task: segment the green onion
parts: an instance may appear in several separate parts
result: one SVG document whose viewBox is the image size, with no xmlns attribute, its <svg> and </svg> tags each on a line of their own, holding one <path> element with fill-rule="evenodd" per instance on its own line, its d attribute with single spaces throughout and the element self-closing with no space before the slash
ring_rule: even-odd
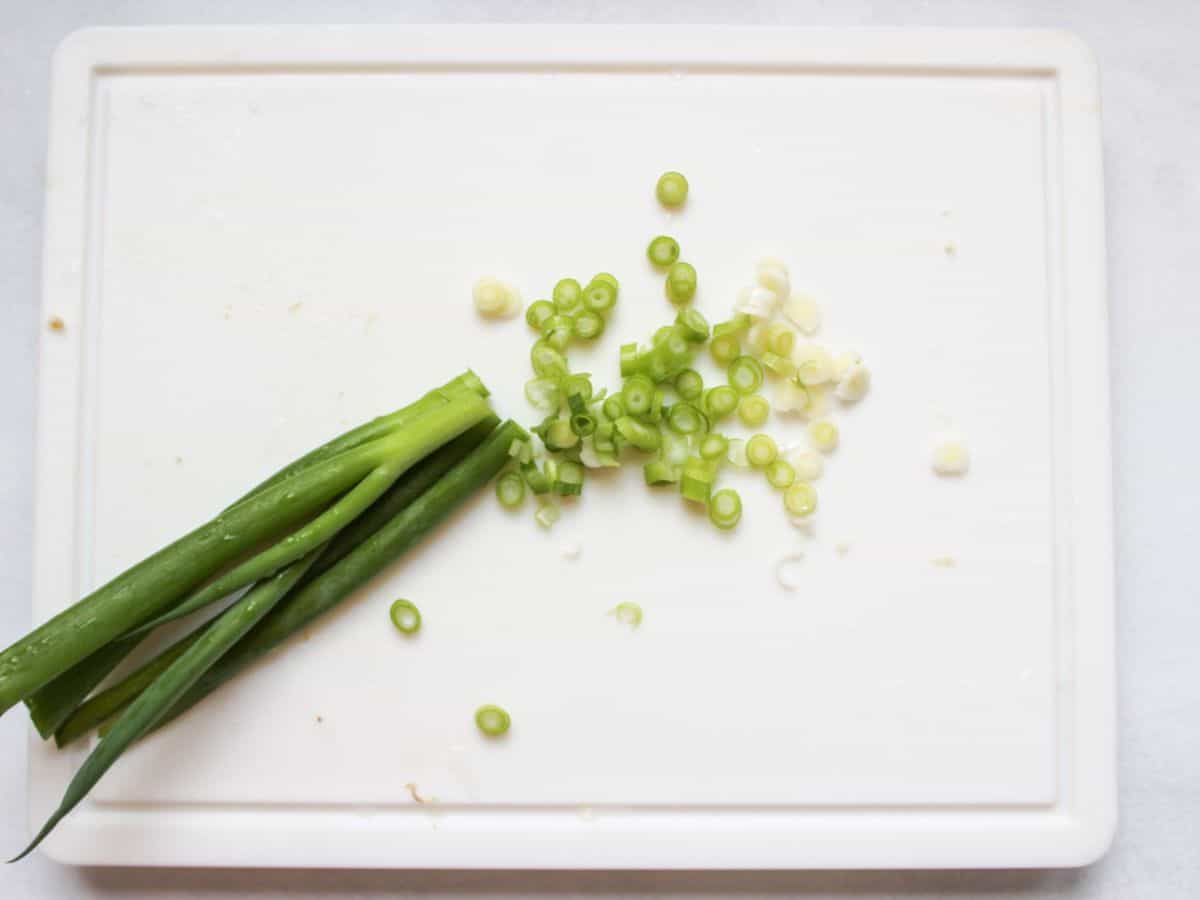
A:
<svg viewBox="0 0 1200 900">
<path fill-rule="evenodd" d="M 820 420 L 809 424 L 809 434 L 814 446 L 822 452 L 827 453 L 835 449 L 839 441 L 839 434 L 837 426 L 827 420 Z"/>
<path fill-rule="evenodd" d="M 704 411 L 710 420 L 714 421 L 724 418 L 733 412 L 737 407 L 739 400 L 738 394 L 733 388 L 726 385 L 720 385 L 706 390 L 704 397 Z"/>
<path fill-rule="evenodd" d="M 676 317 L 675 324 L 682 329 L 685 339 L 694 343 L 702 343 L 708 339 L 710 334 L 710 326 L 703 314 L 693 307 L 689 307 L 680 310 Z"/>
<path fill-rule="evenodd" d="M 791 486 L 796 480 L 796 472 L 792 465 L 783 459 L 776 459 L 766 467 L 766 477 L 771 486 L 777 489 L 785 489 Z"/>
<path fill-rule="evenodd" d="M 615 426 L 612 421 L 608 421 L 599 424 L 592 437 L 593 446 L 597 453 L 606 454 L 611 454 L 616 452 L 616 448 L 614 439 L 615 431 Z"/>
<path fill-rule="evenodd" d="M 550 346 L 560 352 L 564 352 L 567 348 L 574 333 L 574 321 L 572 317 L 563 313 L 558 313 L 547 320 L 543 328 L 543 338 Z"/>
<path fill-rule="evenodd" d="M 532 406 L 542 412 L 551 413 L 558 411 L 561 402 L 561 396 L 558 379 L 547 377 L 538 377 L 526 382 L 524 390 L 525 397 Z"/>
<path fill-rule="evenodd" d="M 653 401 L 653 396 L 655 389 L 654 383 L 647 376 L 638 374 L 627 378 L 622 388 L 621 399 L 624 408 L 628 415 L 635 416 L 643 415 L 649 412 Z"/>
<path fill-rule="evenodd" d="M 585 475 L 585 469 L 581 464 L 570 460 L 564 460 L 558 463 L 556 477 L 553 484 L 553 491 L 560 496 L 576 496 L 581 494 Z"/>
<path fill-rule="evenodd" d="M 773 373 L 785 378 L 789 378 L 795 374 L 796 368 L 794 364 L 789 358 L 778 355 L 770 351 L 764 351 L 759 358 L 762 365 Z"/>
<path fill-rule="evenodd" d="M 551 486 L 549 480 L 534 461 L 522 463 L 519 469 L 520 473 L 525 482 L 533 493 L 539 495 L 549 493 Z"/>
<path fill-rule="evenodd" d="M 548 426 L 541 436 L 548 450 L 556 452 L 568 449 L 578 444 L 579 435 L 572 429 L 570 418 L 555 418 Z"/>
<path fill-rule="evenodd" d="M 595 418 L 587 412 L 573 414 L 569 419 L 571 430 L 580 437 L 585 437 L 594 433 L 597 425 Z"/>
<path fill-rule="evenodd" d="M 661 436 L 657 428 L 645 425 L 630 416 L 623 416 L 615 421 L 617 432 L 631 445 L 640 450 L 647 451 L 655 451 L 661 447 Z"/>
<path fill-rule="evenodd" d="M 523 456 L 525 447 L 527 446 L 528 442 L 516 438 L 510 445 L 509 450 L 509 456 L 514 459 L 519 459 Z"/>
<path fill-rule="evenodd" d="M 766 434 L 756 434 L 749 439 L 746 445 L 746 454 L 750 465 L 756 468 L 764 468 L 776 460 L 778 455 L 778 448 L 774 440 Z"/>
<path fill-rule="evenodd" d="M 656 347 L 662 344 L 676 334 L 683 334 L 678 330 L 676 325 L 672 323 L 662 326 L 656 330 L 652 338 L 652 346 Z"/>
<path fill-rule="evenodd" d="M 680 398 L 686 401 L 692 401 L 701 400 L 703 393 L 703 378 L 695 369 L 685 369 L 676 376 L 674 383 L 676 391 Z"/>
<path fill-rule="evenodd" d="M 593 276 L 590 284 L 601 283 L 605 283 L 611 286 L 615 294 L 619 292 L 619 282 L 612 274 L 605 272 L 600 272 Z"/>
<path fill-rule="evenodd" d="M 747 458 L 746 451 L 746 442 L 739 438 L 735 438 L 728 441 L 728 450 L 725 458 L 733 465 L 738 468 L 746 469 L 750 468 L 750 464 Z"/>
<path fill-rule="evenodd" d="M 651 423 L 658 423 L 662 420 L 665 397 L 665 392 L 656 387 L 653 393 L 651 405 L 650 409 L 646 415 L 646 420 Z"/>
<path fill-rule="evenodd" d="M 621 395 L 614 394 L 605 399 L 602 406 L 602 410 L 604 417 L 610 421 L 614 421 L 624 415 L 626 411 Z"/>
<path fill-rule="evenodd" d="M 723 489 L 713 494 L 710 499 L 708 509 L 710 521 L 719 528 L 723 530 L 729 530 L 736 526 L 741 519 L 742 511 L 742 505 L 740 497 L 737 492 L 731 489 Z"/>
<path fill-rule="evenodd" d="M 656 197 L 661 204 L 669 208 L 677 208 L 683 205 L 686 200 L 688 192 L 688 181 L 680 172 L 670 171 L 660 176 L 656 185 Z"/>
<path fill-rule="evenodd" d="M 643 467 L 645 483 L 649 486 L 655 486 L 678 483 L 680 479 L 680 467 L 672 464 L 667 460 L 659 456 L 647 462 Z"/>
<path fill-rule="evenodd" d="M 729 444 L 728 439 L 722 435 L 714 433 L 709 433 L 702 440 L 699 449 L 699 453 L 702 458 L 710 461 L 723 459 L 728 451 Z"/>
<path fill-rule="evenodd" d="M 669 267 L 665 284 L 666 295 L 670 302 L 676 305 L 680 305 L 690 302 L 695 295 L 697 287 L 697 274 L 695 269 L 691 264 L 684 262 L 676 262 Z"/>
<path fill-rule="evenodd" d="M 21 859 L 39 845 L 63 817 L 78 805 L 126 749 L 154 728 L 211 668 L 258 623 L 273 610 L 310 567 L 317 554 L 314 552 L 288 566 L 244 595 L 224 612 L 142 693 L 123 711 L 113 727 L 90 754 L 66 788 L 62 801 L 25 850 L 10 863 Z"/>
<path fill-rule="evenodd" d="M 560 510 L 558 506 L 552 503 L 544 502 L 539 507 L 534 517 L 540 526 L 546 529 L 550 528 L 557 522 L 560 517 Z"/>
<path fill-rule="evenodd" d="M 713 360 L 720 366 L 725 367 L 732 363 L 739 355 L 741 351 L 738 335 L 728 333 L 718 334 L 714 331 L 709 350 Z"/>
<path fill-rule="evenodd" d="M 420 629 L 422 622 L 420 611 L 414 604 L 405 599 L 397 599 L 390 607 L 389 615 L 394 626 L 402 633 L 406 635 L 416 634 Z"/>
<path fill-rule="evenodd" d="M 639 372 L 641 368 L 641 356 L 637 342 L 623 344 L 620 348 L 620 373 L 621 377 L 627 377 Z"/>
<path fill-rule="evenodd" d="M 560 382 L 562 395 L 573 404 L 577 397 L 585 404 L 592 400 L 594 394 L 590 373 L 575 373 L 563 377 Z M 571 411 L 575 412 L 584 411 L 572 404 Z"/>
<path fill-rule="evenodd" d="M 761 344 L 764 351 L 771 352 L 781 357 L 789 357 L 794 347 L 795 341 L 795 332 L 785 324 L 781 322 L 773 322 L 766 325 L 762 332 Z"/>
<path fill-rule="evenodd" d="M 762 367 L 759 362 L 752 357 L 743 355 L 738 357 L 731 362 L 727 370 L 727 376 L 730 385 L 741 394 L 752 394 L 759 390 L 763 383 L 764 375 Z"/>
<path fill-rule="evenodd" d="M 419 467 L 396 494 L 398 508 L 377 530 L 346 551 L 338 560 L 315 576 L 325 558 L 319 559 L 302 582 L 268 615 L 209 670 L 156 727 L 173 719 L 354 593 L 439 524 L 496 474 L 507 460 L 507 446 L 524 432 L 515 423 L 506 422 L 447 472 L 435 466 Z M 325 552 L 332 552 L 336 539 Z"/>
<path fill-rule="evenodd" d="M 605 328 L 605 321 L 599 313 L 591 310 L 583 310 L 574 316 L 573 331 L 576 336 L 583 340 L 588 341 L 598 338 L 603 332 Z"/>
<path fill-rule="evenodd" d="M 817 509 L 817 493 L 811 485 L 805 482 L 795 482 L 784 492 L 784 505 L 788 512 L 795 516 L 804 517 L 812 514 Z"/>
<path fill-rule="evenodd" d="M 508 732 L 511 726 L 511 718 L 508 712 L 501 707 L 489 704 L 480 706 L 475 713 L 475 722 L 479 730 L 485 735 L 492 738 L 501 736 Z"/>
<path fill-rule="evenodd" d="M 682 496 L 687 500 L 704 504 L 708 503 L 712 486 L 715 481 L 717 466 L 712 461 L 693 456 L 685 462 L 680 483 Z"/>
<path fill-rule="evenodd" d="M 580 307 L 582 303 L 582 288 L 577 280 L 570 278 L 565 278 L 557 282 L 552 292 L 552 298 L 555 308 L 562 313 L 571 313 Z"/>
<path fill-rule="evenodd" d="M 654 238 L 650 243 L 647 249 L 647 256 L 652 264 L 661 268 L 668 268 L 678 260 L 680 249 L 678 242 L 673 238 L 661 235 Z"/>
<path fill-rule="evenodd" d="M 586 310 L 596 314 L 606 313 L 614 307 L 616 303 L 618 290 L 615 284 L 601 279 L 597 276 L 587 287 L 583 293 L 583 304 Z"/>
<path fill-rule="evenodd" d="M 745 313 L 735 313 L 731 319 L 714 325 L 712 331 L 714 337 L 730 335 L 740 337 L 751 329 L 754 321 L 752 316 Z"/>
<path fill-rule="evenodd" d="M 705 430 L 706 421 L 699 409 L 687 402 L 682 402 L 671 405 L 667 414 L 667 423 L 669 428 L 676 433 L 682 435 L 692 435 Z"/>
<path fill-rule="evenodd" d="M 503 507 L 510 509 L 514 509 L 520 506 L 525 498 L 525 481 L 518 472 L 509 472 L 499 478 L 496 484 L 496 496 Z"/>
<path fill-rule="evenodd" d="M 759 427 L 766 422 L 770 409 L 768 401 L 762 396 L 758 394 L 751 394 L 741 398 L 738 409 L 739 418 L 747 426 L 753 428 Z"/>
<path fill-rule="evenodd" d="M 536 342 L 531 349 L 531 363 L 534 373 L 538 376 L 557 380 L 566 375 L 568 371 L 566 359 L 561 352 L 544 339 Z"/>
<path fill-rule="evenodd" d="M 537 331 L 542 331 L 547 321 L 556 315 L 557 311 L 554 304 L 547 300 L 536 300 L 527 308 L 525 317 L 528 324 Z"/>
<path fill-rule="evenodd" d="M 303 468 L 290 467 L 295 474 L 276 474 L 268 487 L 258 488 L 204 525 L 145 560 L 58 615 L 0 654 L 0 713 L 29 696 L 118 637 L 173 607 L 217 573 L 254 549 L 312 520 L 340 496 L 351 490 L 379 466 L 400 472 L 490 414 L 485 401 L 477 393 L 467 392 L 441 395 L 439 408 L 430 408 L 409 424 Z M 284 559 L 291 546 L 284 541 L 257 557 L 258 562 Z M 377 421 L 327 445 L 345 444 L 379 427 Z M 326 520 L 322 528 L 325 541 L 347 522 Z M 374 476 L 369 483 L 380 484 L 380 476 Z"/>
<path fill-rule="evenodd" d="M 618 622 L 628 625 L 633 628 L 639 627 L 643 619 L 643 611 L 639 604 L 631 602 L 622 602 L 609 612 L 616 618 Z"/>
</svg>

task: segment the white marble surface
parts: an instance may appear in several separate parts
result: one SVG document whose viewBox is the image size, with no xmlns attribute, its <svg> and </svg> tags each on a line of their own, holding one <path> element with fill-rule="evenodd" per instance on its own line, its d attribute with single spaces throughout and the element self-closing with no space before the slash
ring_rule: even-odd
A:
<svg viewBox="0 0 1200 900">
<path fill-rule="evenodd" d="M 1195 0 L 1011 0 L 991 3 L 942 0 L 812 2 L 707 0 L 568 2 L 321 2 L 314 0 L 108 0 L 102 5 L 80 0 L 0 1 L 0 411 L 0 646 L 27 630 L 36 327 L 49 56 L 67 32 L 84 25 L 404 21 L 713 22 L 808 25 L 1064 27 L 1084 36 L 1098 55 L 1103 80 L 1115 427 L 1121 728 L 1121 822 L 1115 844 L 1104 861 L 1080 871 L 805 873 L 560 873 L 76 870 L 36 858 L 0 870 L 0 897 L 31 899 L 88 897 L 351 897 L 451 895 L 461 897 L 690 895 L 700 897 L 730 896 L 945 897 L 1190 898 L 1200 896 L 1200 685 L 1200 608 L 1189 562 L 1198 545 L 1200 429 L 1192 416 L 1200 365 L 1194 346 L 1200 329 L 1200 14 Z M 0 849 L 15 850 L 24 842 L 25 721 L 15 714 L 0 721 Z"/>
</svg>

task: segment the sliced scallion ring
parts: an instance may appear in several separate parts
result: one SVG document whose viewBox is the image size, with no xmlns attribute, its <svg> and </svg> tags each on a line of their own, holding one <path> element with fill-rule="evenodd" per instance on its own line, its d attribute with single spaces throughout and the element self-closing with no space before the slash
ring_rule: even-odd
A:
<svg viewBox="0 0 1200 900">
<path fill-rule="evenodd" d="M 729 530 L 736 526 L 740 520 L 742 513 L 742 505 L 740 497 L 736 491 L 731 489 L 722 489 L 712 494 L 709 501 L 708 510 L 710 519 L 714 525 L 723 530 Z"/>
<path fill-rule="evenodd" d="M 391 606 L 389 613 L 393 625 L 402 633 L 406 635 L 416 634 L 420 629 L 422 621 L 421 615 L 417 607 L 407 599 L 397 599 Z"/>
<path fill-rule="evenodd" d="M 479 707 L 475 714 L 475 723 L 480 732 L 487 736 L 492 738 L 501 736 L 508 732 L 511 726 L 511 718 L 508 712 L 499 706 L 488 704 Z"/>
</svg>

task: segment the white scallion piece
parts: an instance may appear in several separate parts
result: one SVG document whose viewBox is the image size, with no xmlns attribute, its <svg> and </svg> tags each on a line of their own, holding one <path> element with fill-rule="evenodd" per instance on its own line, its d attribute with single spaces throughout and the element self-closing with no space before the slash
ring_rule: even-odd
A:
<svg viewBox="0 0 1200 900">
<path fill-rule="evenodd" d="M 803 445 L 796 445 L 785 451 L 784 458 L 795 470 L 797 480 L 808 482 L 816 481 L 822 476 L 824 469 L 824 460 L 823 456 Z"/>
<path fill-rule="evenodd" d="M 833 356 L 833 381 L 840 382 L 853 365 L 862 363 L 862 359 L 861 355 L 853 351 L 844 351 Z"/>
<path fill-rule="evenodd" d="M 793 351 L 792 359 L 796 366 L 796 378 L 806 386 L 820 385 L 830 381 L 833 376 L 833 362 L 832 357 L 828 350 L 822 346 L 812 343 L 804 343 L 796 346 Z"/>
<path fill-rule="evenodd" d="M 957 563 L 956 559 L 951 556 L 940 556 L 931 560 L 932 565 L 939 568 L 952 568 L 956 567 Z"/>
<path fill-rule="evenodd" d="M 845 403 L 854 403 L 863 398 L 869 389 L 871 381 L 870 370 L 860 363 L 854 363 L 847 369 L 839 380 L 835 392 L 836 396 Z"/>
<path fill-rule="evenodd" d="M 776 563 L 775 572 L 778 583 L 785 589 L 791 591 L 799 590 L 803 573 L 804 554 L 796 552 L 786 555 Z"/>
<path fill-rule="evenodd" d="M 727 459 L 730 463 L 738 468 L 749 469 L 750 465 L 747 455 L 746 448 L 746 441 L 739 438 L 733 438 L 728 441 Z"/>
<path fill-rule="evenodd" d="M 783 314 L 806 335 L 811 336 L 818 331 L 822 323 L 822 312 L 816 301 L 810 296 L 798 294 L 788 298 L 783 307 Z"/>
<path fill-rule="evenodd" d="M 823 453 L 832 452 L 839 444 L 839 431 L 835 424 L 827 420 L 816 420 L 809 425 L 809 435 L 815 448 Z"/>
<path fill-rule="evenodd" d="M 549 529 L 557 522 L 560 516 L 560 510 L 558 506 L 552 503 L 545 503 L 540 505 L 535 515 L 535 520 L 544 528 Z"/>
<path fill-rule="evenodd" d="M 835 552 L 840 556 L 845 556 L 849 553 L 851 545 L 848 541 L 841 541 L 835 544 Z"/>
<path fill-rule="evenodd" d="M 567 541 L 561 547 L 561 551 L 562 555 L 565 559 L 574 560 L 578 558 L 581 554 L 582 548 L 580 544 L 572 541 Z"/>
<path fill-rule="evenodd" d="M 508 294 L 503 284 L 495 278 L 489 277 L 484 277 L 476 281 L 472 291 L 475 308 L 480 315 L 496 318 L 504 316 L 508 300 Z"/>
<path fill-rule="evenodd" d="M 778 299 L 774 293 L 767 289 L 760 286 L 752 286 L 742 290 L 739 294 L 733 308 L 734 312 L 747 314 L 756 318 L 768 318 L 773 314 L 778 303 Z"/>
<path fill-rule="evenodd" d="M 934 441 L 933 450 L 932 467 L 935 473 L 944 476 L 962 476 L 969 470 L 970 460 L 969 451 L 961 435 L 953 432 L 946 432 L 937 436 Z"/>
<path fill-rule="evenodd" d="M 771 292 L 776 298 L 776 302 L 782 302 L 787 300 L 791 293 L 790 276 L 784 263 L 776 258 L 763 258 L 756 266 L 756 283 Z"/>
</svg>

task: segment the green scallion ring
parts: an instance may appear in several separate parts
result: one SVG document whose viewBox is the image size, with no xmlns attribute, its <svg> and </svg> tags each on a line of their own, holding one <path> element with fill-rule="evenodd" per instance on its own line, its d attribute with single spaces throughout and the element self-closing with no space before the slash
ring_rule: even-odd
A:
<svg viewBox="0 0 1200 900">
<path fill-rule="evenodd" d="M 765 468 L 777 459 L 778 453 L 778 448 L 775 441 L 767 434 L 756 434 L 747 441 L 746 448 L 746 454 L 750 465 L 756 468 Z"/>
<path fill-rule="evenodd" d="M 682 305 L 691 301 L 695 295 L 697 287 L 697 274 L 695 269 L 690 263 L 678 261 L 670 265 L 665 284 L 666 295 L 672 304 Z"/>
<path fill-rule="evenodd" d="M 539 331 L 543 329 L 546 321 L 555 315 L 557 311 L 553 303 L 545 299 L 535 301 L 529 305 L 525 313 L 526 322 L 533 328 Z"/>
<path fill-rule="evenodd" d="M 632 416 L 640 416 L 649 412 L 652 404 L 655 387 L 651 379 L 644 375 L 639 374 L 627 378 L 622 389 L 621 396 L 622 403 L 627 413 Z"/>
<path fill-rule="evenodd" d="M 561 352 L 544 339 L 536 342 L 531 349 L 531 363 L 534 373 L 540 377 L 559 379 L 567 374 L 567 363 Z"/>
<path fill-rule="evenodd" d="M 768 417 L 770 409 L 768 401 L 760 394 L 752 394 L 741 397 L 738 410 L 739 419 L 748 427 L 754 428 L 759 427 L 765 423 Z"/>
<path fill-rule="evenodd" d="M 686 401 L 670 405 L 667 414 L 667 425 L 675 434 L 686 435 L 696 434 L 704 430 L 705 420 L 702 413 L 694 406 Z"/>
<path fill-rule="evenodd" d="M 761 388 L 764 378 L 763 368 L 757 360 L 750 356 L 742 355 L 732 361 L 727 370 L 727 377 L 730 385 L 741 394 L 753 394 Z"/>
<path fill-rule="evenodd" d="M 738 393 L 731 387 L 727 385 L 720 385 L 707 390 L 704 396 L 704 410 L 711 420 L 717 420 L 729 415 L 736 409 L 739 401 Z"/>
<path fill-rule="evenodd" d="M 677 315 L 675 324 L 683 329 L 684 337 L 689 341 L 695 343 L 702 343 L 708 339 L 711 329 L 707 319 L 695 307 L 688 307 L 680 310 Z"/>
<path fill-rule="evenodd" d="M 786 461 L 781 459 L 777 459 L 766 467 L 766 477 L 771 486 L 777 489 L 787 489 L 796 481 L 796 473 L 794 467 Z"/>
<path fill-rule="evenodd" d="M 784 505 L 789 513 L 798 517 L 805 517 L 812 514 L 816 510 L 818 503 L 817 494 L 813 486 L 805 482 L 795 482 L 784 493 Z"/>
<path fill-rule="evenodd" d="M 570 278 L 565 278 L 558 281 L 552 292 L 552 299 L 555 307 L 559 312 L 570 313 L 579 308 L 582 302 L 582 288 L 577 280 Z"/>
<path fill-rule="evenodd" d="M 499 478 L 496 483 L 496 494 L 501 505 L 508 509 L 515 509 L 523 503 L 526 493 L 524 479 L 516 472 L 510 471 Z"/>
<path fill-rule="evenodd" d="M 573 331 L 575 336 L 588 341 L 598 338 L 603 332 L 605 328 L 605 321 L 599 313 L 589 309 L 585 309 L 575 314 L 573 322 Z"/>
<path fill-rule="evenodd" d="M 719 334 L 714 333 L 709 348 L 713 360 L 720 366 L 727 367 L 740 355 L 740 343 L 737 335 L 731 333 Z"/>
<path fill-rule="evenodd" d="M 689 401 L 696 401 L 702 397 L 704 388 L 702 376 L 695 369 L 685 369 L 676 376 L 674 384 L 677 393 L 682 400 Z"/>
<path fill-rule="evenodd" d="M 416 634 L 420 629 L 422 621 L 421 615 L 417 607 L 406 599 L 397 599 L 391 606 L 389 614 L 393 625 L 402 633 L 406 635 Z"/>
<path fill-rule="evenodd" d="M 656 197 L 661 204 L 669 208 L 677 208 L 683 205 L 687 198 L 689 187 L 686 177 L 677 171 L 669 171 L 660 176 L 656 185 Z"/>
<path fill-rule="evenodd" d="M 479 707 L 475 714 L 475 723 L 480 732 L 489 737 L 499 737 L 508 732 L 511 726 L 511 718 L 508 712 L 499 706 L 488 704 Z"/>
<path fill-rule="evenodd" d="M 604 313 L 612 309 L 615 305 L 617 297 L 617 289 L 606 281 L 593 280 L 583 291 L 583 304 L 586 309 L 596 313 Z"/>
<path fill-rule="evenodd" d="M 619 293 L 619 282 L 613 275 L 607 272 L 601 272 L 592 277 L 590 284 L 601 282 L 608 284 L 613 288 L 614 296 Z"/>
<path fill-rule="evenodd" d="M 680 252 L 680 246 L 674 238 L 663 235 L 654 238 L 647 247 L 647 256 L 651 263 L 660 268 L 667 268 L 673 265 L 678 259 Z"/>
<path fill-rule="evenodd" d="M 708 507 L 709 517 L 713 524 L 723 530 L 729 530 L 737 525 L 742 515 L 742 502 L 737 492 L 731 489 L 722 489 L 711 495 Z"/>
<path fill-rule="evenodd" d="M 703 438 L 699 448 L 699 454 L 703 459 L 710 460 L 719 460 L 724 458 L 728 450 L 729 444 L 728 439 L 719 434 L 711 433 Z"/>
</svg>

